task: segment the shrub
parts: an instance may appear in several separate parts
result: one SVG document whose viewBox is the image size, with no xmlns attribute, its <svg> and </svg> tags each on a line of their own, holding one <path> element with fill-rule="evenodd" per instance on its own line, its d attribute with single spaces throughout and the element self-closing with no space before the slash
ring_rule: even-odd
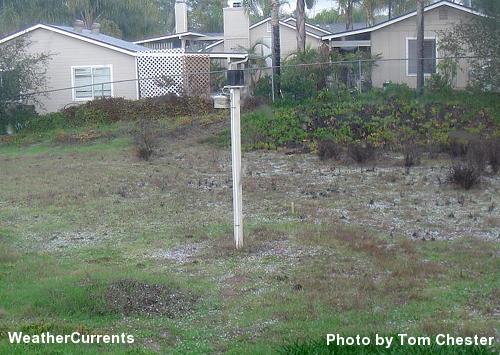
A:
<svg viewBox="0 0 500 355">
<path fill-rule="evenodd" d="M 483 143 L 483 141 L 475 140 L 470 142 L 467 152 L 466 159 L 469 165 L 473 166 L 480 172 L 484 171 L 486 167 L 488 160 L 488 145 Z"/>
<path fill-rule="evenodd" d="M 266 75 L 262 77 L 255 83 L 255 85 L 253 89 L 253 95 L 257 97 L 261 97 L 270 98 L 272 97 L 272 85 L 271 76 L 267 75 Z"/>
<path fill-rule="evenodd" d="M 453 157 L 462 157 L 466 156 L 470 145 L 472 141 L 476 141 L 478 139 L 476 135 L 460 130 L 461 131 L 453 131 L 448 133 L 448 150 L 449 154 Z"/>
<path fill-rule="evenodd" d="M 213 104 L 211 100 L 201 97 L 194 97 L 169 95 L 143 99 L 134 101 L 121 98 L 105 98 L 93 100 L 79 106 L 72 106 L 62 111 L 65 118 L 75 126 L 90 124 L 115 122 L 125 120 L 132 121 L 141 120 L 143 116 L 158 118 L 165 116 L 173 117 L 189 115 L 203 115 L 214 112 Z"/>
<path fill-rule="evenodd" d="M 348 145 L 348 153 L 351 158 L 358 163 L 364 163 L 368 161 L 373 158 L 374 158 L 375 154 L 375 150 L 374 146 L 370 143 L 365 141 L 361 141 L 359 142 L 355 142 Z"/>
<path fill-rule="evenodd" d="M 37 116 L 33 106 L 29 105 L 19 104 L 8 104 L 5 108 L 0 114 L 0 135 L 8 133 L 10 134 L 15 133 L 25 128 L 29 123 L 33 119 Z"/>
<path fill-rule="evenodd" d="M 296 54 L 290 58 L 286 59 L 282 68 L 282 73 L 280 78 L 282 90 L 285 96 L 296 100 L 314 96 L 318 91 L 326 87 L 327 77 L 332 71 L 328 64 L 317 64 L 313 65 L 313 63 L 324 63 L 328 61 L 328 54 L 314 49 L 307 49 L 305 52 Z"/>
<path fill-rule="evenodd" d="M 486 149 L 486 158 L 491 167 L 492 171 L 496 174 L 500 169 L 500 138 L 495 138 L 497 139 L 491 139 L 487 142 Z"/>
<path fill-rule="evenodd" d="M 469 163 L 455 163 L 450 169 L 448 176 L 448 180 L 452 183 L 457 185 L 467 190 L 478 184 L 480 180 L 480 172 L 477 167 Z"/>
<path fill-rule="evenodd" d="M 149 121 L 143 120 L 138 123 L 136 131 L 134 137 L 135 150 L 137 157 L 148 162 L 153 154 L 158 142 L 158 137 L 157 133 L 154 128 L 153 124 Z"/>
<path fill-rule="evenodd" d="M 337 159 L 338 159 L 341 154 L 342 150 L 340 145 L 334 141 L 330 139 L 322 139 L 317 141 L 317 152 L 320 159 L 320 160 Z"/>
<path fill-rule="evenodd" d="M 421 147 L 414 142 L 409 141 L 403 145 L 402 149 L 404 160 L 403 162 L 405 167 L 409 168 L 410 167 L 420 164 L 421 151 Z"/>
<path fill-rule="evenodd" d="M 37 116 L 33 117 L 25 126 L 25 130 L 29 132 L 36 132 L 38 133 L 50 131 L 56 129 L 63 129 L 69 126 L 68 122 L 62 113 L 50 113 L 45 115 Z"/>
<path fill-rule="evenodd" d="M 270 98 L 261 96 L 252 96 L 245 99 L 244 100 L 242 106 L 242 111 L 246 112 L 251 111 L 253 111 L 263 106 L 268 106 L 272 105 Z"/>
</svg>

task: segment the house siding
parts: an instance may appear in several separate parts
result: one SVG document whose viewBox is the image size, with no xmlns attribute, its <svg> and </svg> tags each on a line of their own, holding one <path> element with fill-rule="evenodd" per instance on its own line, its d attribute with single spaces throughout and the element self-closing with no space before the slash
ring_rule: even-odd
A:
<svg viewBox="0 0 500 355">
<path fill-rule="evenodd" d="M 47 67 L 46 75 L 47 81 L 47 90 L 70 88 L 72 84 L 72 66 L 98 65 L 112 65 L 112 81 L 136 79 L 136 61 L 134 56 L 129 55 L 83 41 L 41 28 L 28 33 L 31 43 L 26 50 L 32 53 L 48 53 L 52 55 Z M 74 103 L 71 89 L 70 90 L 51 92 L 48 96 L 39 96 L 40 105 L 36 105 L 37 111 L 42 113 L 58 111 L 68 105 Z M 113 83 L 113 96 L 133 99 L 137 99 L 137 85 L 136 80 L 122 83 Z"/>
<path fill-rule="evenodd" d="M 288 56 L 296 52 L 297 50 L 296 31 L 286 26 L 280 25 L 280 38 L 281 60 L 285 60 Z M 271 37 L 271 32 L 267 32 L 267 23 L 269 22 L 265 22 L 260 25 L 250 29 L 250 43 L 252 47 L 257 43 L 261 42 L 264 37 Z M 319 39 L 317 39 L 311 36 L 306 34 L 306 47 L 309 47 L 315 49 L 319 48 L 323 42 Z"/>
<path fill-rule="evenodd" d="M 416 16 L 407 19 L 389 26 L 376 30 L 371 33 L 371 51 L 372 55 L 381 54 L 383 59 L 396 59 L 394 60 L 378 62 L 372 73 L 372 82 L 374 86 L 381 87 L 385 81 L 390 81 L 400 83 L 404 83 L 413 88 L 416 88 L 416 76 L 408 76 L 406 68 L 406 60 L 396 60 L 406 58 L 406 42 L 407 38 L 416 38 Z M 436 38 L 438 50 L 438 56 L 440 56 L 439 49 L 439 42 L 440 32 L 450 29 L 456 24 L 470 20 L 475 15 L 449 7 L 441 7 L 426 12 L 424 16 L 425 30 L 424 37 Z M 466 88 L 468 81 L 468 77 L 469 67 L 465 60 L 461 60 L 455 83 L 455 88 Z M 447 19 L 440 19 L 440 9 L 445 8 L 447 13 Z"/>
</svg>

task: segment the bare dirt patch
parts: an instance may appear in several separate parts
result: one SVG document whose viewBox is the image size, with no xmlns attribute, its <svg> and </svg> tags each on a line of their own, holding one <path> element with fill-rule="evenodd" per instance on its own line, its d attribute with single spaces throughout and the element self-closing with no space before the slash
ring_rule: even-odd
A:
<svg viewBox="0 0 500 355">
<path fill-rule="evenodd" d="M 127 316 L 132 315 L 144 315 L 149 316 L 162 315 L 171 318 L 178 318 L 190 313 L 195 305 L 196 301 L 196 297 L 168 287 L 164 285 L 146 283 L 130 279 L 123 279 L 114 282 L 106 289 L 106 303 L 108 308 L 113 312 Z"/>
</svg>

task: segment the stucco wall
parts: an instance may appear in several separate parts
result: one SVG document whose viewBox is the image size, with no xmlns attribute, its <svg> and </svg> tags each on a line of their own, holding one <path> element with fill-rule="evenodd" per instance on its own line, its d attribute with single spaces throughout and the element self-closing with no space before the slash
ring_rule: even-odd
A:
<svg viewBox="0 0 500 355">
<path fill-rule="evenodd" d="M 293 53 L 297 52 L 296 32 L 294 29 L 281 25 L 280 26 L 280 37 L 281 55 L 281 59 L 284 60 L 288 56 Z M 271 38 L 271 32 L 267 31 L 271 28 L 267 26 L 268 21 L 264 23 L 255 27 L 250 30 L 250 42 L 251 46 L 253 46 L 260 41 L 265 37 Z M 313 37 L 309 35 L 306 35 L 306 47 L 310 47 L 316 49 L 320 47 L 322 43 L 322 41 Z"/>
<path fill-rule="evenodd" d="M 34 53 L 51 53 L 52 57 L 48 64 L 46 76 L 47 80 L 47 89 L 53 89 L 68 88 L 72 86 L 72 66 L 89 65 L 112 65 L 112 81 L 136 79 L 136 70 L 135 57 L 60 34 L 42 28 L 29 32 L 31 43 L 27 49 Z M 39 97 L 42 105 L 36 108 L 40 112 L 55 112 L 73 102 L 72 95 L 72 90 L 64 90 L 50 93 L 47 97 Z M 136 81 L 113 84 L 113 97 L 137 98 Z"/>
<path fill-rule="evenodd" d="M 406 58 L 406 39 L 409 37 L 416 37 L 416 15 L 405 20 L 372 32 L 371 35 L 371 51 L 373 55 L 381 53 L 383 59 L 397 59 Z M 470 20 L 474 15 L 449 7 L 441 7 L 426 12 L 424 16 L 425 30 L 424 37 L 435 37 L 439 49 L 439 32 L 450 29 L 456 24 L 461 22 Z M 406 60 L 393 60 L 385 62 L 378 62 L 378 66 L 374 70 L 372 76 L 372 81 L 374 86 L 381 87 L 384 82 L 389 81 L 400 83 L 405 83 L 412 87 L 416 87 L 416 76 L 408 76 L 406 68 Z M 460 64 L 461 69 L 458 72 L 455 84 L 456 88 L 464 88 L 467 84 L 469 67 L 463 59 Z M 439 19 L 439 13 L 440 9 L 447 9 L 447 20 Z M 438 49 L 438 57 L 440 56 Z"/>
<path fill-rule="evenodd" d="M 223 9 L 224 33 L 224 51 L 227 52 L 241 51 L 249 48 L 249 30 L 250 22 L 248 12 L 242 7 L 228 7 Z"/>
</svg>

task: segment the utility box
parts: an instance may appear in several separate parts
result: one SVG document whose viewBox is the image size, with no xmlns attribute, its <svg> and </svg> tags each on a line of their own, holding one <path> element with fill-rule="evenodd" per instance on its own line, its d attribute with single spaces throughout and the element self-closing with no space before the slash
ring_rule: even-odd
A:
<svg viewBox="0 0 500 355">
<path fill-rule="evenodd" d="M 228 96 L 224 95 L 215 95 L 214 97 L 213 95 L 214 104 L 214 108 L 219 109 L 226 109 L 230 107 L 229 103 L 229 99 Z"/>
<path fill-rule="evenodd" d="M 244 71 L 239 69 L 235 69 L 237 70 L 228 70 L 227 73 L 227 85 L 230 86 L 244 86 Z"/>
</svg>

